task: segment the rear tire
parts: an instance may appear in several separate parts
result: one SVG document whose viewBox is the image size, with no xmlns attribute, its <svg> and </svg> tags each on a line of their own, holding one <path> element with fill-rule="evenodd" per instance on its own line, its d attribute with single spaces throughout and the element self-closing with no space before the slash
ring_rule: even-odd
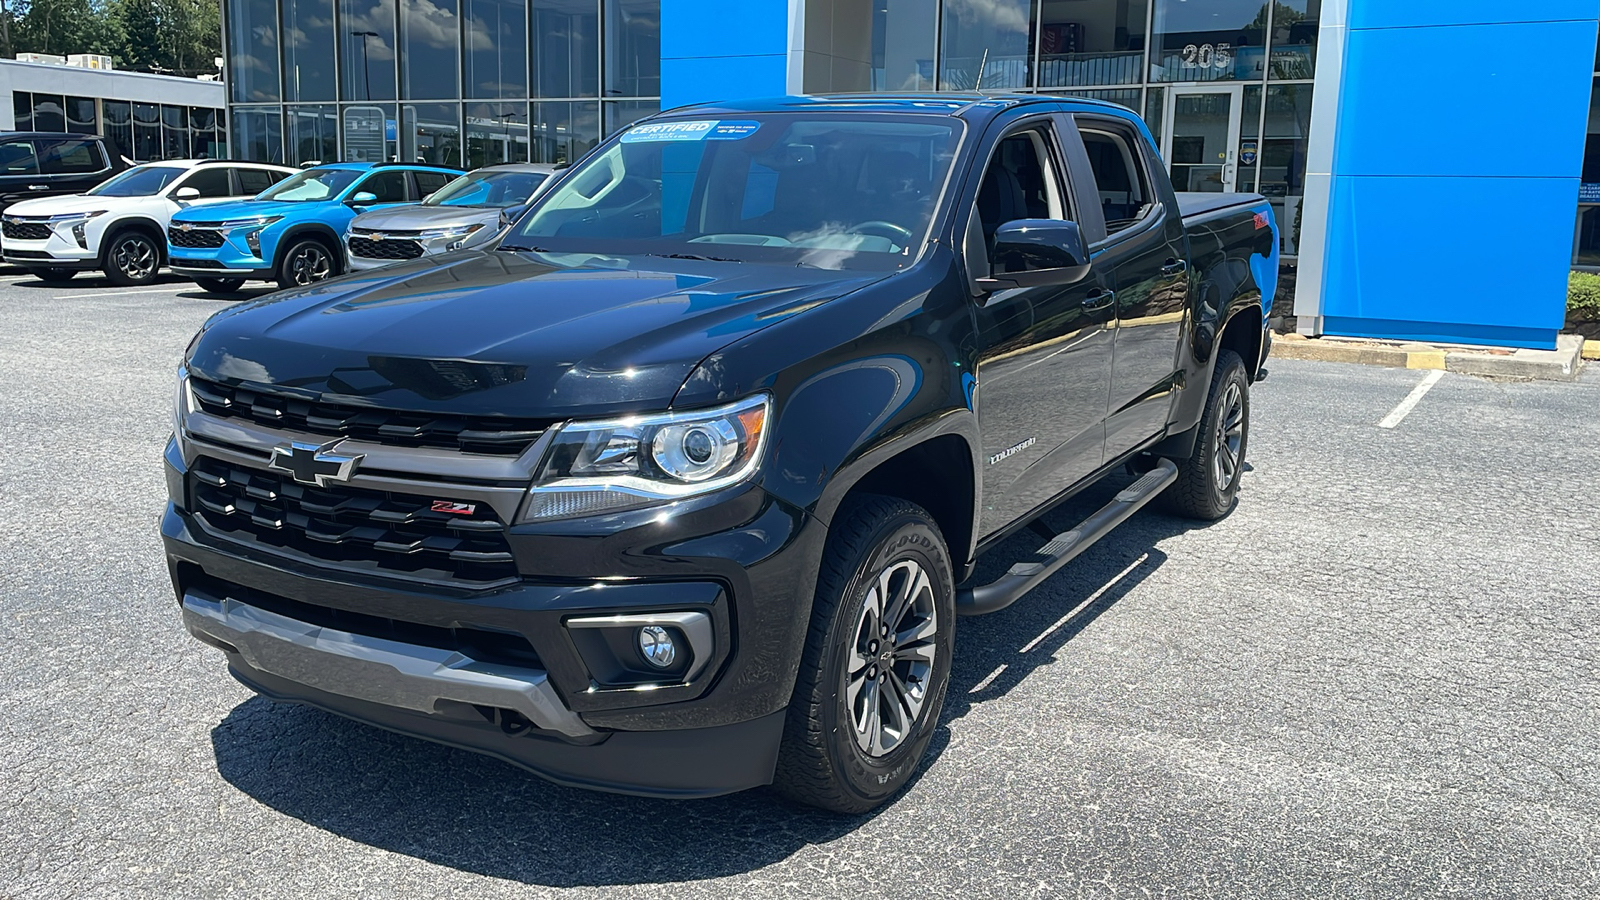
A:
<svg viewBox="0 0 1600 900">
<path fill-rule="evenodd" d="M 936 728 L 949 680 L 955 615 L 953 575 L 946 545 L 934 521 L 923 508 L 901 499 L 871 496 L 840 512 L 829 532 L 811 616 L 811 626 L 789 710 L 775 774 L 775 789 L 793 801 L 841 813 L 860 814 L 877 807 L 902 789 L 915 773 Z"/>
<path fill-rule="evenodd" d="M 153 283 L 162 263 L 162 249 L 150 235 L 142 231 L 130 230 L 115 235 L 105 250 L 103 272 L 108 280 L 115 286 L 138 286 Z"/>
<path fill-rule="evenodd" d="M 237 292 L 245 282 L 243 278 L 193 278 L 195 284 L 203 291 L 214 294 L 227 294 Z"/>
<path fill-rule="evenodd" d="M 1176 460 L 1179 470 L 1178 480 L 1162 494 L 1161 503 L 1167 511 L 1181 516 L 1208 521 L 1220 519 L 1232 511 L 1236 503 L 1248 445 L 1250 400 L 1248 379 L 1242 359 L 1232 350 L 1221 350 L 1217 356 L 1216 367 L 1199 427 L 1194 453 L 1187 460 Z"/>
<path fill-rule="evenodd" d="M 280 288 L 285 289 L 317 283 L 340 274 L 338 258 L 322 241 L 312 238 L 304 238 L 294 242 L 285 253 L 278 268 L 277 282 Z"/>
<path fill-rule="evenodd" d="M 54 285 L 65 285 L 72 281 L 76 273 L 74 270 L 58 268 L 42 268 L 31 270 L 31 274 L 47 284 Z"/>
</svg>

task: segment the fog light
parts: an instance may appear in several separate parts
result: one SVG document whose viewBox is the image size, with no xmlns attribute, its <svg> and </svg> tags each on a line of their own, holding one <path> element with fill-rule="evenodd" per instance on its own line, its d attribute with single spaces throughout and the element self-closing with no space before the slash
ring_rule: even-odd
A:
<svg viewBox="0 0 1600 900">
<path fill-rule="evenodd" d="M 639 628 L 637 635 L 639 648 L 642 656 L 652 666 L 664 669 L 672 666 L 676 658 L 676 647 L 672 633 L 666 628 L 656 625 L 649 625 Z"/>
<path fill-rule="evenodd" d="M 73 226 L 71 230 L 75 240 L 82 249 L 87 249 L 85 226 L 84 222 Z"/>
<path fill-rule="evenodd" d="M 254 256 L 261 259 L 260 230 L 249 232 L 245 237 L 246 243 Z"/>
</svg>

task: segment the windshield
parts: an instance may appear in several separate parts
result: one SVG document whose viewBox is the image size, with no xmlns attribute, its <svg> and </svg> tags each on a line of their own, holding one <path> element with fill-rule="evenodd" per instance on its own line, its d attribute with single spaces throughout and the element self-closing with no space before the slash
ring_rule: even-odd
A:
<svg viewBox="0 0 1600 900">
<path fill-rule="evenodd" d="M 638 254 L 797 264 L 829 268 L 894 269 L 909 263 L 925 240 L 960 137 L 957 119 L 911 115 L 837 116 L 770 114 L 732 120 L 662 120 L 636 125 L 605 150 L 587 160 L 542 199 L 501 246 L 556 252 Z"/>
<path fill-rule="evenodd" d="M 127 170 L 103 182 L 85 193 L 92 196 L 130 197 L 155 195 L 188 170 L 175 166 L 142 165 Z"/>
<path fill-rule="evenodd" d="M 506 208 L 525 204 L 548 176 L 542 173 L 517 171 L 481 171 L 464 175 L 447 184 L 425 202 L 425 206 L 458 206 Z"/>
<path fill-rule="evenodd" d="M 254 199 L 276 201 L 307 202 L 329 200 L 336 197 L 362 174 L 361 170 L 314 168 L 297 173 L 259 195 Z"/>
</svg>

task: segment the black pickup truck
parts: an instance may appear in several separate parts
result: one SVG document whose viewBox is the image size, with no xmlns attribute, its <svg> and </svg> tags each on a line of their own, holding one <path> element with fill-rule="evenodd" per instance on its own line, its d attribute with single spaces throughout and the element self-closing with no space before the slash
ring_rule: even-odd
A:
<svg viewBox="0 0 1600 900">
<path fill-rule="evenodd" d="M 1279 245 L 1270 206 L 1257 195 L 1174 195 L 1144 124 L 1123 108 L 1062 97 L 940 94 L 794 98 L 685 107 L 637 124 L 594 149 L 493 245 L 274 294 L 216 314 L 188 346 L 179 376 L 162 535 L 185 625 L 197 638 L 224 651 L 233 676 L 267 697 L 313 705 L 377 726 L 497 756 L 561 783 L 654 796 L 702 797 L 771 783 L 802 802 L 842 811 L 869 810 L 908 781 L 935 731 L 948 681 L 956 616 L 1003 609 L 1152 499 L 1181 515 L 1214 520 L 1234 507 L 1247 442 L 1250 385 L 1262 376 Z M 973 583 L 978 557 L 1076 492 L 1125 469 L 1137 476 L 1105 507 L 990 583 Z"/>
</svg>

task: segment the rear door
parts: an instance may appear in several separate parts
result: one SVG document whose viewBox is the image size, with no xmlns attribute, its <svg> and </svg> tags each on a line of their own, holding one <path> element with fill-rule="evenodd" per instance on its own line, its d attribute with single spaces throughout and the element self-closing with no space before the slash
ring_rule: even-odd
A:
<svg viewBox="0 0 1600 900">
<path fill-rule="evenodd" d="M 440 171 L 413 170 L 416 187 L 415 199 L 423 200 L 439 190 L 455 177 L 452 173 Z"/>
<path fill-rule="evenodd" d="M 253 197 L 263 192 L 273 185 L 285 178 L 291 173 L 251 166 L 234 167 L 234 174 L 236 183 L 235 194 L 240 197 Z"/>
<path fill-rule="evenodd" d="M 1181 216 L 1166 183 L 1152 177 L 1153 148 L 1126 119 L 1078 113 L 1075 119 L 1090 171 L 1083 180 L 1094 184 L 1104 230 L 1092 247 L 1096 267 L 1107 276 L 1115 293 L 1115 332 L 1106 433 L 1106 452 L 1108 460 L 1129 452 L 1165 432 L 1177 391 L 1182 388 L 1179 352 L 1187 305 L 1186 241 Z"/>
<path fill-rule="evenodd" d="M 43 187 L 30 186 L 30 195 L 39 196 L 80 193 L 98 184 L 112 174 L 112 167 L 104 152 L 100 142 L 92 139 L 44 139 L 35 141 Z"/>
<path fill-rule="evenodd" d="M 982 535 L 994 534 L 1043 505 L 1102 465 L 1106 390 L 1112 358 L 1110 294 L 1096 268 L 1078 284 L 1003 290 L 976 298 L 974 315 L 979 346 L 974 402 L 983 442 L 983 486 Z M 1009 123 L 992 149 L 982 173 L 966 234 L 968 269 L 985 270 L 997 227 L 1006 222 L 1025 218 L 1081 220 L 1081 210 L 1062 175 L 1068 164 L 1060 129 L 1071 122 L 1049 112 Z"/>
<path fill-rule="evenodd" d="M 229 167 L 217 165 L 200 165 L 191 170 L 168 195 L 182 207 L 211 205 L 235 199 Z M 191 188 L 199 193 L 199 197 L 177 200 L 176 194 L 184 188 Z"/>
</svg>

